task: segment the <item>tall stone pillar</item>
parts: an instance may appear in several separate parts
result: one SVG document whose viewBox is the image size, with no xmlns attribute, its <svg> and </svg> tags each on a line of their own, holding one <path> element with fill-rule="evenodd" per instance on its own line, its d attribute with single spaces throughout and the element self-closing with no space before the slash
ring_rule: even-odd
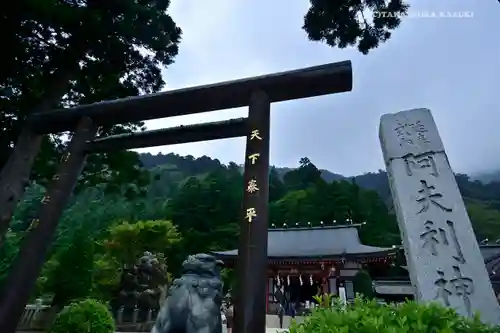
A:
<svg viewBox="0 0 500 333">
<path fill-rule="evenodd" d="M 464 316 L 472 316 L 477 310 L 484 322 L 500 324 L 500 311 L 472 226 L 437 128 L 430 111 L 426 109 L 416 109 L 392 114 L 383 115 L 380 122 L 380 139 L 399 225 L 401 233 L 411 280 L 418 301 L 437 301 L 446 306 L 451 307 Z"/>
</svg>

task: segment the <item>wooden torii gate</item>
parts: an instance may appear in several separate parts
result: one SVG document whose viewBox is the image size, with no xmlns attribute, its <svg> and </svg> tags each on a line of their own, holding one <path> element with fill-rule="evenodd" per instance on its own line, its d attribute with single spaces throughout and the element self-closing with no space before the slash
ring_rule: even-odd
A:
<svg viewBox="0 0 500 333">
<path fill-rule="evenodd" d="M 0 240 L 4 235 L 10 222 L 14 208 L 23 194 L 23 189 L 29 180 L 29 173 L 40 146 L 40 138 L 45 134 L 73 131 L 72 137 L 57 172 L 49 186 L 38 213 L 38 218 L 34 220 L 10 273 L 0 299 L 0 333 L 13 333 L 35 284 L 59 220 L 66 206 L 83 167 L 87 154 L 122 149 L 130 149 L 247 136 L 244 174 L 245 188 L 242 210 L 238 265 L 238 283 L 235 306 L 235 333 L 264 333 L 266 300 L 269 169 L 270 103 L 350 91 L 352 87 L 352 70 L 350 60 L 302 69 L 232 81 L 96 103 L 42 113 L 35 113 L 28 118 L 12 154 L 0 175 Z M 98 127 L 124 123 L 199 113 L 241 107 L 249 105 L 248 118 L 234 119 L 226 121 L 176 127 L 158 130 L 96 138 Z"/>
</svg>

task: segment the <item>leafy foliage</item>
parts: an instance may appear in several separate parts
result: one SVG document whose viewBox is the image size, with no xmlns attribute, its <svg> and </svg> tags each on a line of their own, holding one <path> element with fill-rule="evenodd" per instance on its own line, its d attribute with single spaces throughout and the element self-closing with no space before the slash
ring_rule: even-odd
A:
<svg viewBox="0 0 500 333">
<path fill-rule="evenodd" d="M 372 299 L 374 296 L 374 292 L 372 282 L 372 280 L 370 276 L 367 271 L 361 270 L 359 271 L 358 271 L 354 277 L 353 286 L 354 284 L 354 291 L 358 294 L 362 295 L 364 298 L 368 299 Z"/>
<path fill-rule="evenodd" d="M 155 253 L 161 265 L 167 265 L 167 260 L 165 254 L 171 253 L 173 248 L 181 241 L 181 237 L 176 228 L 170 221 L 161 220 L 157 221 L 142 221 L 132 224 L 126 222 L 116 223 L 109 228 L 109 231 L 102 241 L 102 251 L 96 255 L 96 266 L 94 272 L 94 296 L 103 299 L 109 299 L 113 297 L 119 285 L 123 267 L 135 264 L 140 255 L 146 251 Z M 169 279 L 168 273 L 160 282 L 166 284 Z"/>
<path fill-rule="evenodd" d="M 181 31 L 167 13 L 170 0 L 129 0 L 116 2 L 57 0 L 49 0 L 42 2 L 21 0 L 4 12 L 0 20 L 0 26 L 5 33 L 6 51 L 0 78 L 1 95 L 0 102 L 0 120 L 2 135 L 0 146 L 0 169 L 9 156 L 23 121 L 30 112 L 37 109 L 43 101 L 46 108 L 71 106 L 159 91 L 165 84 L 161 75 L 162 68 L 171 64 L 178 51 Z M 105 183 L 109 190 L 130 196 L 140 194 L 149 179 L 145 170 L 140 169 L 137 153 L 124 151 L 105 154 L 93 154 L 89 158 L 77 189 Z M 35 162 L 32 178 L 44 186 L 51 179 L 66 144 L 65 136 L 53 135 L 44 139 L 40 153 Z M 142 122 L 103 127 L 98 135 L 119 134 L 144 129 Z"/>
<path fill-rule="evenodd" d="M 492 327 L 482 324 L 478 318 L 468 319 L 457 314 L 454 310 L 442 307 L 436 303 L 420 304 L 413 302 L 408 302 L 401 304 L 380 305 L 375 302 L 357 298 L 353 304 L 344 309 L 338 305 L 333 308 L 318 308 L 301 324 L 293 323 L 289 330 L 290 333 L 343 333 L 347 332 L 372 333 L 425 333 L 429 332 L 444 333 L 489 333 L 500 332 L 500 327 Z"/>
<path fill-rule="evenodd" d="M 52 333 L 86 333 L 90 332 L 95 333 L 115 333 L 115 323 L 113 318 L 106 305 L 92 299 L 87 299 L 85 300 L 73 303 L 67 306 L 58 314 L 52 327 L 49 332 Z"/>
<path fill-rule="evenodd" d="M 364 54 L 377 47 L 391 37 L 391 32 L 399 26 L 401 22 L 401 17 L 405 15 L 409 7 L 403 0 L 339 0 L 335 1 L 325 0 L 310 0 L 311 6 L 305 16 L 303 28 L 306 32 L 310 40 L 326 42 L 329 46 L 334 47 L 345 48 L 349 46 L 357 45 L 358 50 Z"/>
<path fill-rule="evenodd" d="M 94 270 L 94 241 L 90 234 L 84 228 L 80 228 L 74 234 L 69 245 L 54 255 L 53 260 L 46 265 L 47 269 L 44 273 L 44 278 L 42 284 L 42 292 L 54 295 L 52 305 L 59 306 L 63 306 L 74 300 L 83 299 L 91 294 Z"/>
<path fill-rule="evenodd" d="M 314 295 L 313 298 L 318 304 L 320 308 L 329 309 L 332 307 L 334 299 L 334 296 L 331 294 L 324 294 L 320 295 Z"/>
<path fill-rule="evenodd" d="M 29 227 L 32 219 L 36 217 L 38 207 L 43 196 L 44 188 L 34 182 L 26 191 L 24 199 L 18 206 L 13 218 L 11 227 L 7 233 L 4 244 L 0 248 L 0 289 L 5 280 L 12 263 L 19 252 L 19 248 L 23 240 L 25 232 Z"/>
<path fill-rule="evenodd" d="M 235 290 L 235 284 L 236 280 L 235 273 L 234 269 L 224 268 L 221 271 L 221 277 L 224 284 L 224 291 L 223 289 L 224 294 L 228 293 L 230 291 Z"/>
<path fill-rule="evenodd" d="M 20 235 L 10 231 L 7 232 L 5 241 L 2 247 L 0 247 L 0 288 L 3 288 L 3 285 L 6 279 L 12 263 L 19 252 L 19 248 L 21 237 Z"/>
<path fill-rule="evenodd" d="M 109 233 L 103 244 L 106 249 L 108 254 L 123 264 L 133 264 L 143 252 L 148 251 L 155 253 L 162 252 L 178 243 L 181 239 L 176 227 L 169 221 L 139 221 L 133 224 L 126 222 L 117 223 L 110 228 Z"/>
</svg>

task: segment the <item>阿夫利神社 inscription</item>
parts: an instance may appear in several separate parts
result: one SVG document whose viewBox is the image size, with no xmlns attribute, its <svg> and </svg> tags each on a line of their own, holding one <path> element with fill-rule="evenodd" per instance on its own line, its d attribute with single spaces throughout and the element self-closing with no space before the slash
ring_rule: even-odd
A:
<svg viewBox="0 0 500 333">
<path fill-rule="evenodd" d="M 477 311 L 484 322 L 500 324 L 500 311 L 467 212 L 435 123 L 429 109 L 416 109 L 382 116 L 380 123 L 380 138 L 395 207 L 405 249 L 411 279 L 417 299 L 423 301 L 437 301 L 446 306 L 454 308 L 462 315 L 471 316 Z"/>
</svg>

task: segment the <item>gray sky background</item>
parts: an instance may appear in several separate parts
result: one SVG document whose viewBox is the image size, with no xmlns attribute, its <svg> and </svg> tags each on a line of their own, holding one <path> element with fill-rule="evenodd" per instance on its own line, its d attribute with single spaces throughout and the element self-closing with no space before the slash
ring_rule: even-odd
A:
<svg viewBox="0 0 500 333">
<path fill-rule="evenodd" d="M 301 27 L 309 4 L 308 0 L 173 0 L 169 12 L 184 32 L 179 54 L 174 64 L 164 71 L 167 90 L 258 75 L 345 60 L 351 60 L 353 64 L 353 91 L 348 93 L 273 104 L 271 124 L 271 164 L 278 166 L 296 166 L 300 158 L 306 156 L 318 167 L 349 176 L 384 168 L 378 136 L 378 125 L 381 114 L 426 106 L 432 110 L 453 167 L 456 172 L 477 172 L 500 167 L 500 137 L 498 130 L 500 123 L 500 4 L 495 0 L 427 0 L 411 1 L 410 17 L 406 18 L 390 40 L 366 56 L 353 49 L 333 49 L 321 43 L 310 42 Z M 198 157 L 204 155 L 219 159 L 225 163 L 232 161 L 242 163 L 244 159 L 244 138 L 143 149 L 139 151 L 188 154 Z M 151 129 L 241 117 L 248 115 L 245 108 L 149 121 L 146 126 Z M 419 14 L 432 11 L 473 12 L 473 18 L 422 18 Z"/>
</svg>

